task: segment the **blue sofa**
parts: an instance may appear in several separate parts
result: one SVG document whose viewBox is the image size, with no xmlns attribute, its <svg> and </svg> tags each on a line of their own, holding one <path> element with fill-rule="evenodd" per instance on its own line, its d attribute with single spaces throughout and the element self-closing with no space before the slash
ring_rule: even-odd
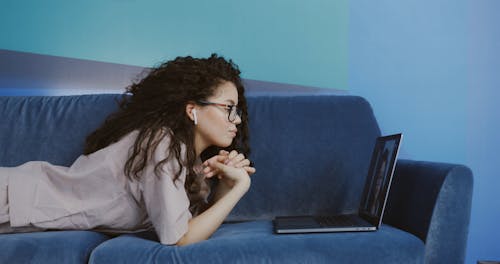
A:
<svg viewBox="0 0 500 264">
<path fill-rule="evenodd" d="M 381 133 L 369 103 L 361 97 L 328 95 L 316 96 L 248 96 L 252 153 L 250 157 L 254 162 L 258 172 L 252 176 L 252 187 L 224 223 L 209 240 L 183 247 L 161 245 L 152 231 L 114 237 L 90 231 L 52 231 L 33 233 L 0 235 L 0 263 L 257 263 L 463 263 L 469 223 L 472 189 L 472 172 L 462 165 L 406 160 L 398 161 L 382 227 L 377 232 L 273 235 L 271 219 L 277 215 L 354 212 L 358 206 L 375 138 Z M 15 166 L 31 160 L 44 160 L 61 165 L 70 165 L 81 152 L 86 135 L 98 127 L 107 115 L 115 110 L 118 95 L 84 95 L 55 97 L 0 97 L 0 166 Z"/>
</svg>

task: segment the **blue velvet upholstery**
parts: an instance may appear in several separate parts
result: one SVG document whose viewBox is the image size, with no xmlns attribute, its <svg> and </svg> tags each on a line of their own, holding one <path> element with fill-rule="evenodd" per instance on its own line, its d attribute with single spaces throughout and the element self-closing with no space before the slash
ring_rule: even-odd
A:
<svg viewBox="0 0 500 264">
<path fill-rule="evenodd" d="M 55 164 L 69 166 L 82 152 L 86 136 L 98 127 L 109 113 L 117 109 L 116 99 L 120 98 L 115 95 L 84 95 L 82 96 L 42 97 L 0 97 L 0 115 L 3 119 L 0 123 L 0 146 L 4 149 L 0 153 L 0 166 L 16 166 L 32 160 L 43 160 Z"/>
<path fill-rule="evenodd" d="M 133 235 L 126 235 L 104 242 L 91 255 L 90 263 L 204 263 L 351 263 L 423 263 L 424 245 L 422 241 L 413 235 L 392 227 L 385 225 L 377 232 L 349 233 L 330 233 L 310 235 L 277 235 L 272 233 L 272 225 L 270 221 L 261 220 L 249 222 L 226 224 L 220 227 L 210 240 L 184 247 L 168 246 L 163 246 L 146 238 Z M 125 253 L 124 248 L 128 248 Z"/>
<path fill-rule="evenodd" d="M 463 263 L 469 221 L 472 190 L 472 173 L 467 167 L 460 165 L 399 160 L 390 194 L 383 226 L 378 232 L 295 235 L 273 235 L 270 220 L 277 215 L 354 212 L 358 206 L 374 142 L 380 131 L 369 103 L 361 97 L 349 96 L 322 95 L 318 96 L 248 96 L 250 123 L 250 143 L 252 150 L 250 157 L 258 171 L 252 177 L 252 187 L 232 212 L 227 220 L 247 222 L 226 223 L 207 241 L 184 247 L 166 246 L 159 244 L 153 232 L 124 235 L 111 239 L 103 234 L 87 231 L 71 231 L 0 235 L 0 263 L 73 263 L 86 263 L 89 255 L 91 263 L 150 263 L 161 262 L 188 263 L 253 263 L 257 262 L 306 263 Z M 0 97 L 0 166 L 15 166 L 30 160 L 43 160 L 60 165 L 69 165 L 80 155 L 86 135 L 99 126 L 107 115 L 117 108 L 116 102 L 120 95 L 86 95 L 58 97 Z"/>
<path fill-rule="evenodd" d="M 10 263 L 14 264 L 29 263 L 33 264 L 40 263 L 87 263 L 89 259 L 90 254 L 95 247 L 109 238 L 105 235 L 94 232 L 86 231 L 52 231 L 50 232 L 42 232 L 15 234 L 4 234 L 0 235 L 0 263 Z"/>
<path fill-rule="evenodd" d="M 289 215 L 323 213 L 355 212 L 359 204 L 362 189 L 376 137 L 380 132 L 370 106 L 363 98 L 351 96 L 298 96 L 294 97 L 248 97 L 251 152 L 250 157 L 258 171 L 252 176 L 252 187 L 231 213 L 229 220 L 270 219 L 277 215 Z"/>
<path fill-rule="evenodd" d="M 416 235 L 426 243 L 426 263 L 443 263 L 443 259 L 448 263 L 463 263 L 465 259 L 465 252 L 471 208 L 473 178 L 470 169 L 462 165 L 404 160 L 399 160 L 397 166 L 384 218 L 384 222 Z"/>
</svg>

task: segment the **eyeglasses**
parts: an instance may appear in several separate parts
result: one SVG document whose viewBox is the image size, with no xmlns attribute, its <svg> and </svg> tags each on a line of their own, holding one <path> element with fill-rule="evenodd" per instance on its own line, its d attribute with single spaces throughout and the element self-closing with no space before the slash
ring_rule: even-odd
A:
<svg viewBox="0 0 500 264">
<path fill-rule="evenodd" d="M 228 120 L 229 122 L 233 122 L 235 121 L 237 116 L 241 118 L 242 114 L 242 110 L 240 109 L 235 105 L 226 104 L 210 102 L 201 100 L 196 102 L 202 105 L 211 105 L 223 107 L 227 110 L 228 114 Z"/>
</svg>

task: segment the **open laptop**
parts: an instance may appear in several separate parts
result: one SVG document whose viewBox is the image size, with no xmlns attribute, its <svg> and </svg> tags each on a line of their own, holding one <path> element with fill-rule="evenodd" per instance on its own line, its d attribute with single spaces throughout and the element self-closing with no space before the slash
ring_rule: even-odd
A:
<svg viewBox="0 0 500 264">
<path fill-rule="evenodd" d="M 275 234 L 303 233 L 330 232 L 371 231 L 375 231 L 380 227 L 392 179 L 399 150 L 402 134 L 393 135 L 378 137 L 374 148 L 366 181 L 360 204 L 357 214 L 336 215 L 324 216 L 283 216 L 275 217 L 273 222 Z"/>
</svg>

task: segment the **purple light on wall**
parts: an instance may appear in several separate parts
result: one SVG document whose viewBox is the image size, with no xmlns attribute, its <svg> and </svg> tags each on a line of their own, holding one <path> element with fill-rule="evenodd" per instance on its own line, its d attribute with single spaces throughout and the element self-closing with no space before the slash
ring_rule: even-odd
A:
<svg viewBox="0 0 500 264">
<path fill-rule="evenodd" d="M 0 95 L 60 95 L 102 93 L 121 93 L 134 81 L 147 72 L 149 68 L 112 63 L 78 59 L 21 52 L 0 49 Z M 346 94 L 346 90 L 325 89 L 321 88 L 264 81 L 243 79 L 248 95 L 271 95 L 336 94 Z"/>
</svg>

